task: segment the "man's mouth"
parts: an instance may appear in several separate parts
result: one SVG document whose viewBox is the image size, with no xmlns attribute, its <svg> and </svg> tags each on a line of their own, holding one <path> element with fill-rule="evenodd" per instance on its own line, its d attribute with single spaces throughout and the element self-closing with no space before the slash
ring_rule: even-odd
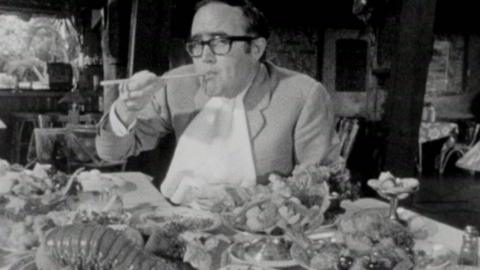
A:
<svg viewBox="0 0 480 270">
<path fill-rule="evenodd" d="M 218 75 L 218 72 L 214 71 L 209 71 L 205 73 L 204 76 L 205 79 L 208 80 L 212 79 Z"/>
</svg>

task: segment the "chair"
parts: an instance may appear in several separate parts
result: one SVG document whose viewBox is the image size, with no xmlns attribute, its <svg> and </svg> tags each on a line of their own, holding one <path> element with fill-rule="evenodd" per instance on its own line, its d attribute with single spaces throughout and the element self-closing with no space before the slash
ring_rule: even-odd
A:
<svg viewBox="0 0 480 270">
<path fill-rule="evenodd" d="M 480 123 L 475 123 L 468 128 L 467 138 L 465 142 L 459 142 L 456 136 L 450 137 L 448 141 L 444 143 L 440 154 L 439 167 L 439 172 L 442 176 L 444 172 L 449 160 L 452 156 L 456 155 L 460 157 L 464 156 L 476 143 L 479 139 L 480 131 Z"/>
<path fill-rule="evenodd" d="M 357 135 L 359 130 L 359 119 L 342 117 L 337 120 L 336 129 L 339 136 L 340 142 L 340 154 L 347 162 L 351 152 Z"/>
<path fill-rule="evenodd" d="M 38 117 L 38 127 L 41 128 L 66 127 L 65 126 L 68 122 L 68 116 L 64 114 L 56 113 L 46 113 L 44 114 L 39 114 Z"/>
<path fill-rule="evenodd" d="M 34 128 L 38 127 L 37 114 L 35 113 L 21 112 L 12 113 L 13 122 L 11 135 L 12 139 L 11 157 L 12 163 L 17 163 L 21 164 L 27 159 L 25 154 L 28 150 L 30 139 L 30 134 Z"/>
<path fill-rule="evenodd" d="M 52 151 L 53 143 L 54 141 L 58 141 L 58 137 L 57 139 L 50 139 L 54 137 L 54 134 L 60 132 L 61 128 L 65 127 L 65 126 L 68 121 L 68 116 L 63 114 L 57 113 L 45 113 L 36 115 L 36 125 L 31 134 L 26 158 L 27 162 L 25 166 L 26 168 L 30 168 L 38 162 L 47 163 L 51 163 L 54 159 Z M 37 148 L 41 146 L 41 149 Z"/>
<path fill-rule="evenodd" d="M 102 160 L 98 155 L 95 148 L 95 139 L 97 130 L 95 125 L 67 125 L 65 137 L 66 149 L 67 165 L 70 170 L 80 167 L 84 167 L 92 169 L 107 170 L 107 169 L 120 168 L 121 171 L 124 171 L 126 167 L 126 161 L 124 160 L 112 162 Z"/>
<path fill-rule="evenodd" d="M 50 163 L 55 163 L 68 172 L 72 172 L 75 168 L 84 167 L 91 169 L 110 170 L 117 168 L 124 171 L 126 167 L 126 161 L 110 162 L 105 161 L 98 157 L 95 147 L 96 125 L 98 115 L 94 114 L 81 115 L 80 122 L 88 124 L 69 124 L 67 115 L 47 114 L 42 114 L 38 116 L 39 128 L 35 129 L 30 143 L 29 152 L 29 162 L 27 166 L 30 166 L 37 162 Z"/>
</svg>

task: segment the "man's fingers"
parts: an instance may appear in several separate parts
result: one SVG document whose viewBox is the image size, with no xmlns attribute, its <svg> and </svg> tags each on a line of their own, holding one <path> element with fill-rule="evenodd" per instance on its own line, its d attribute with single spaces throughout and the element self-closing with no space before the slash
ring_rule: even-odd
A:
<svg viewBox="0 0 480 270">
<path fill-rule="evenodd" d="M 141 98 L 145 96 L 148 96 L 150 91 L 146 90 L 140 90 L 138 91 L 133 91 L 128 93 L 128 98 L 131 99 L 136 99 Z"/>
<path fill-rule="evenodd" d="M 126 100 L 124 102 L 127 108 L 132 111 L 137 111 L 141 110 L 144 106 L 143 107 L 143 103 L 138 102 L 138 100 Z"/>
<path fill-rule="evenodd" d="M 135 91 L 140 90 L 152 84 L 155 84 L 158 79 L 159 81 L 159 79 L 155 74 L 148 71 L 141 71 L 141 72 L 134 74 L 127 82 L 127 88 L 131 91 Z"/>
</svg>

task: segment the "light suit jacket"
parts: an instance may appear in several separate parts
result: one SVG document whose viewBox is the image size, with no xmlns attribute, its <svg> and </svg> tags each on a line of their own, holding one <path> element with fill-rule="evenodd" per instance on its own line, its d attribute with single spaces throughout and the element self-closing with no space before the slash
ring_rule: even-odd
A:
<svg viewBox="0 0 480 270">
<path fill-rule="evenodd" d="M 296 165 L 324 164 L 336 161 L 339 156 L 338 140 L 334 127 L 334 117 L 330 98 L 324 86 L 309 76 L 281 68 L 267 62 L 262 65 L 244 100 L 249 132 L 252 144 L 258 182 L 264 182 L 267 175 L 272 171 L 288 176 Z M 111 130 L 107 115 L 101 120 L 99 136 L 95 139 L 98 153 L 104 160 L 121 160 L 131 155 L 138 155 L 141 151 L 154 149 L 159 139 L 172 131 L 178 140 L 187 126 L 210 98 L 200 88 L 198 78 L 182 79 L 168 80 L 166 87 L 156 93 L 129 135 L 122 137 L 116 136 Z M 181 74 L 194 73 L 194 66 L 188 65 L 172 70 L 169 74 Z"/>
</svg>

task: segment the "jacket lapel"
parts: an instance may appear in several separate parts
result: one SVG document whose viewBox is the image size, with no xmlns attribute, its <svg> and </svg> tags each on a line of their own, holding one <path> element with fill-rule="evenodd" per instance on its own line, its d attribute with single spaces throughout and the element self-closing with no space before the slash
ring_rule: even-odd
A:
<svg viewBox="0 0 480 270">
<path fill-rule="evenodd" d="M 267 63 L 261 65 L 259 72 L 256 77 L 251 87 L 248 91 L 244 101 L 250 135 L 253 140 L 265 126 L 265 118 L 263 112 L 264 109 L 269 105 L 271 96 L 273 90 L 276 86 L 278 82 L 276 75 L 272 70 L 270 65 Z"/>
</svg>

